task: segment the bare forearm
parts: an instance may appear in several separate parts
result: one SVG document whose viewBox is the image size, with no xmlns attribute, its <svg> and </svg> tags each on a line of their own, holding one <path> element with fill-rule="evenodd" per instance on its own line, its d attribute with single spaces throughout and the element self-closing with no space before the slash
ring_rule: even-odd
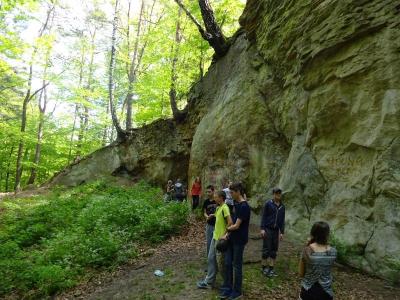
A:
<svg viewBox="0 0 400 300">
<path fill-rule="evenodd" d="M 301 260 L 299 264 L 299 267 L 298 272 L 300 277 L 303 278 L 305 274 L 305 266 L 303 261 Z"/>
</svg>

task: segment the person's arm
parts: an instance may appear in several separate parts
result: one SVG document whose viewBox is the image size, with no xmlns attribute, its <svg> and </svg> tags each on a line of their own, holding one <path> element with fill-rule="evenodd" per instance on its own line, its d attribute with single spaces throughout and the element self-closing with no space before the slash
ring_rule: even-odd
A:
<svg viewBox="0 0 400 300">
<path fill-rule="evenodd" d="M 228 231 L 234 231 L 239 229 L 241 224 L 244 221 L 242 220 L 246 220 L 250 218 L 250 208 L 248 205 L 247 207 L 245 206 L 238 210 L 237 211 L 237 218 L 235 224 L 232 225 L 228 227 Z"/>
<path fill-rule="evenodd" d="M 226 218 L 228 227 L 232 225 L 233 223 L 232 219 L 230 215 L 229 214 Z"/>
<path fill-rule="evenodd" d="M 307 240 L 307 245 L 303 250 L 301 254 L 301 255 L 298 268 L 298 273 L 301 278 L 302 278 L 305 276 L 306 268 L 306 261 L 308 258 L 311 252 L 311 250 L 309 247 L 309 240 Z"/>
<path fill-rule="evenodd" d="M 305 264 L 302 258 L 301 258 L 299 263 L 298 272 L 299 276 L 302 278 L 304 277 L 305 273 Z"/>
<path fill-rule="evenodd" d="M 243 221 L 239 218 L 238 217 L 235 223 L 236 224 L 233 224 L 229 226 L 228 226 L 227 230 L 230 231 L 234 231 L 238 229 L 239 229 L 240 226 L 242 222 Z"/>
<path fill-rule="evenodd" d="M 208 216 L 206 208 L 207 202 L 206 200 L 203 204 L 203 214 L 206 219 L 207 220 L 208 220 Z"/>
<path fill-rule="evenodd" d="M 263 238 L 267 237 L 266 236 L 266 223 L 267 207 L 267 201 L 264 205 L 263 210 L 262 216 L 261 216 L 260 233 Z"/>
<path fill-rule="evenodd" d="M 283 237 L 285 229 L 285 207 L 283 206 L 282 218 L 280 226 L 280 240 L 283 240 Z"/>
<path fill-rule="evenodd" d="M 209 216 L 208 213 L 207 215 L 206 209 L 207 208 L 203 208 L 203 214 L 205 217 L 207 221 Z"/>
<path fill-rule="evenodd" d="M 222 238 L 223 239 L 227 239 L 229 235 L 228 228 L 228 227 L 232 225 L 233 223 L 232 219 L 230 215 L 227 215 L 225 219 L 226 219 L 227 223 L 227 229 L 226 229 L 224 234 Z"/>
</svg>

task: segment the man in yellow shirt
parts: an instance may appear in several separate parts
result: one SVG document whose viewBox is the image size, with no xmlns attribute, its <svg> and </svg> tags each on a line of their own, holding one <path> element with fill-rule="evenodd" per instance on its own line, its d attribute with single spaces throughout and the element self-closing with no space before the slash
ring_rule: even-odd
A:
<svg viewBox="0 0 400 300">
<path fill-rule="evenodd" d="M 224 238 L 226 239 L 227 227 L 231 225 L 232 221 L 229 208 L 227 204 L 225 204 L 226 195 L 224 191 L 219 191 L 216 196 L 215 200 L 218 205 L 216 209 L 215 216 L 215 227 L 212 242 L 211 240 L 210 250 L 208 256 L 208 262 L 207 275 L 205 279 L 197 283 L 197 287 L 203 289 L 209 288 L 213 286 L 215 282 L 216 277 L 218 270 L 217 256 L 217 251 L 216 246 L 219 239 Z M 218 255 L 219 256 L 220 266 L 223 265 L 223 259 L 222 255 Z"/>
</svg>

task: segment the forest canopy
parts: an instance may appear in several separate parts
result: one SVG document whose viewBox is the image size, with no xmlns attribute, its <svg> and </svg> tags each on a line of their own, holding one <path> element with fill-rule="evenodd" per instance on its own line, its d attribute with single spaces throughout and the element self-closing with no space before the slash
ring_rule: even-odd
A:
<svg viewBox="0 0 400 300">
<path fill-rule="evenodd" d="M 116 140 L 116 133 L 111 120 L 108 90 L 113 21 L 116 20 L 114 85 L 113 90 L 115 111 L 122 128 L 129 129 L 142 126 L 157 119 L 171 117 L 170 92 L 173 87 L 178 108 L 182 109 L 186 105 L 188 92 L 193 83 L 202 78 L 210 64 L 215 51 L 200 34 L 194 22 L 175 0 L 121 0 L 116 2 L 109 0 L 50 0 L 44 1 L 22 0 L 0 1 L 0 141 L 0 192 L 18 190 L 27 185 L 42 183 L 59 170 L 89 153 Z M 238 19 L 244 7 L 244 0 L 215 0 L 210 2 L 215 18 L 224 36 L 228 38 L 239 28 Z M 192 16 L 201 23 L 202 17 L 198 1 L 179 1 Z"/>
</svg>

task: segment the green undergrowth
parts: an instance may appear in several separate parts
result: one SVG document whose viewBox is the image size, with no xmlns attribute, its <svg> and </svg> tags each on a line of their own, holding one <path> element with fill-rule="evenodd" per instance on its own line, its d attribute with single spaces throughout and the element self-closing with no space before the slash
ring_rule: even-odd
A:
<svg viewBox="0 0 400 300">
<path fill-rule="evenodd" d="M 58 188 L 47 195 L 20 199 L 6 199 L 0 205 L 1 216 L 0 224 L 0 297 L 5 296 L 16 298 L 44 298 L 75 285 L 89 272 L 115 267 L 138 255 L 138 246 L 159 243 L 172 234 L 177 233 L 186 222 L 189 211 L 187 206 L 177 203 L 163 203 L 161 191 L 143 182 L 129 188 L 113 186 L 105 182 L 96 182 L 70 189 Z"/>
<path fill-rule="evenodd" d="M 331 245 L 335 247 L 337 251 L 337 258 L 338 262 L 345 264 L 347 264 L 350 259 L 359 259 L 362 254 L 363 249 L 357 249 L 359 248 L 349 246 L 340 239 L 334 234 L 331 234 L 330 239 L 330 241 Z"/>
</svg>

